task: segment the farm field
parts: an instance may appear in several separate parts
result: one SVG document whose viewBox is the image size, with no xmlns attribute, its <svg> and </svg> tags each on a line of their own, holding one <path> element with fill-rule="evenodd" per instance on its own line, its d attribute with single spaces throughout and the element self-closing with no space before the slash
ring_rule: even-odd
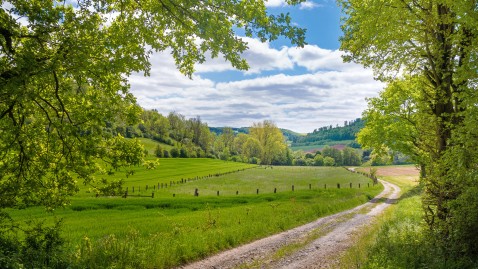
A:
<svg viewBox="0 0 478 269">
<path fill-rule="evenodd" d="M 133 175 L 125 180 L 131 197 L 96 197 L 85 188 L 74 198 L 69 206 L 57 210 L 45 219 L 48 223 L 56 219 L 63 219 L 62 233 L 66 241 L 66 251 L 70 257 L 72 267 L 82 268 L 86 267 L 99 268 L 115 267 L 120 268 L 170 268 L 196 260 L 226 249 L 309 222 L 317 218 L 344 210 L 365 202 L 381 191 L 382 185 L 373 185 L 369 179 L 341 168 L 325 167 L 264 167 L 207 159 L 160 159 L 160 165 L 154 170 L 138 167 Z M 15 219 L 45 220 L 43 208 L 30 208 L 11 212 Z M 197 188 L 199 196 L 193 196 Z M 135 197 L 138 193 L 146 197 Z M 132 186 L 138 188 L 132 193 Z"/>
</svg>

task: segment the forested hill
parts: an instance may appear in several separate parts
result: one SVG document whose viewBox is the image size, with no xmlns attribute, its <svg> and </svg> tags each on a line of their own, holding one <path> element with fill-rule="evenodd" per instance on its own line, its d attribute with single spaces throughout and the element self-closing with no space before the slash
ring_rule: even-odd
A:
<svg viewBox="0 0 478 269">
<path fill-rule="evenodd" d="M 343 126 L 339 126 L 333 127 L 332 125 L 323 127 L 316 129 L 311 133 L 304 136 L 299 136 L 294 140 L 290 140 L 293 142 L 291 146 L 298 146 L 316 144 L 325 144 L 328 142 L 332 141 L 355 140 L 357 134 L 364 126 L 364 121 L 358 117 L 357 119 L 350 121 L 345 121 Z"/>
<path fill-rule="evenodd" d="M 282 129 L 283 128 L 280 129 L 285 138 L 290 141 L 295 141 L 300 137 L 304 137 L 304 135 L 295 132 L 287 129 Z M 240 133 L 249 134 L 249 127 L 243 127 L 239 128 L 231 128 L 236 134 Z M 209 127 L 210 131 L 218 135 L 221 135 L 224 129 L 224 127 Z"/>
</svg>

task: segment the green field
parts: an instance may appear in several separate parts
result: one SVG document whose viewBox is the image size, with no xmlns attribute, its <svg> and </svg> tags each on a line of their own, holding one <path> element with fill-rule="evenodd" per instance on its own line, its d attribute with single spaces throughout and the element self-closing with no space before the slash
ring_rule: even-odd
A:
<svg viewBox="0 0 478 269">
<path fill-rule="evenodd" d="M 151 139 L 145 138 L 135 138 L 139 140 L 140 140 L 146 150 L 148 150 L 148 154 L 151 155 L 155 155 L 155 150 L 158 144 L 159 145 L 161 146 L 163 150 L 167 150 L 170 151 L 173 147 L 173 146 L 155 141 Z"/>
<path fill-rule="evenodd" d="M 312 221 L 317 218 L 344 210 L 365 202 L 382 190 L 381 184 L 373 186 L 368 178 L 349 172 L 342 168 L 322 167 L 259 167 L 238 163 L 207 159 L 161 159 L 159 168 L 153 170 L 137 167 L 134 176 L 125 179 L 130 195 L 137 195 L 141 187 L 141 195 L 150 197 L 96 197 L 85 188 L 73 199 L 70 206 L 57 210 L 47 218 L 49 222 L 56 218 L 63 218 L 63 234 L 66 240 L 66 251 L 72 268 L 109 268 L 169 268 L 205 257 L 211 254 Z M 16 219 L 45 219 L 45 212 L 40 208 L 29 208 L 11 212 Z M 194 189 L 198 189 L 199 196 L 194 196 Z M 163 184 L 163 188 L 157 189 L 158 182 Z M 155 191 L 154 199 L 149 195 Z M 132 186 L 138 188 L 132 193 Z"/>
</svg>

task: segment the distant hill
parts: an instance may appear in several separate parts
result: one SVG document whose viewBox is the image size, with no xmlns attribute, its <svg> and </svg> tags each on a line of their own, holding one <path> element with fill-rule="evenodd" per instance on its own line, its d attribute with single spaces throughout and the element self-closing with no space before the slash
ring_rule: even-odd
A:
<svg viewBox="0 0 478 269">
<path fill-rule="evenodd" d="M 223 133 L 223 129 L 226 128 L 231 128 L 234 132 L 235 134 L 242 133 L 249 134 L 249 127 L 242 127 L 238 128 L 230 127 L 209 127 L 209 130 L 217 135 L 219 135 Z"/>
<path fill-rule="evenodd" d="M 346 145 L 351 147 L 360 148 L 360 146 L 355 141 L 356 136 L 359 131 L 364 127 L 364 121 L 358 117 L 357 119 L 350 121 L 346 121 L 343 126 L 326 126 L 316 129 L 311 133 L 309 133 L 304 136 L 298 136 L 290 146 L 294 149 L 302 149 L 306 150 L 309 149 L 320 148 L 326 145 Z"/>
<path fill-rule="evenodd" d="M 293 142 L 298 140 L 299 138 L 304 136 L 304 134 L 300 134 L 290 130 L 281 128 L 280 130 L 286 139 L 287 140 Z M 235 134 L 242 133 L 249 134 L 249 127 L 231 128 Z M 209 127 L 209 130 L 217 135 L 218 135 L 222 134 L 223 130 L 224 127 Z"/>
</svg>

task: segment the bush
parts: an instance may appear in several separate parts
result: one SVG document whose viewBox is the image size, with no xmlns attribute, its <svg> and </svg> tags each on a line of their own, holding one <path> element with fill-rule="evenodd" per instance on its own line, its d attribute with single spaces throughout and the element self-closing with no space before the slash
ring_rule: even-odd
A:
<svg viewBox="0 0 478 269">
<path fill-rule="evenodd" d="M 67 257 L 63 249 L 64 241 L 60 236 L 61 226 L 61 221 L 56 221 L 54 225 L 49 227 L 43 225 L 43 222 L 32 222 L 28 223 L 30 227 L 23 230 L 24 235 L 21 242 L 19 237 L 9 236 L 15 232 L 11 230 L 0 230 L 0 268 L 68 268 Z M 0 217 L 2 221 L 6 219 Z"/>
<path fill-rule="evenodd" d="M 176 148 L 172 148 L 170 151 L 170 156 L 174 158 L 176 158 L 180 156 L 180 153 L 178 149 Z"/>
<path fill-rule="evenodd" d="M 155 156 L 159 158 L 163 157 L 164 156 L 164 152 L 161 146 L 159 145 L 157 145 L 155 149 Z"/>
<path fill-rule="evenodd" d="M 335 160 L 331 157 L 325 157 L 323 160 L 324 166 L 334 166 L 335 164 Z"/>
<path fill-rule="evenodd" d="M 182 158 L 188 158 L 188 152 L 185 150 L 187 149 L 181 148 L 179 153 L 179 157 Z"/>
</svg>

